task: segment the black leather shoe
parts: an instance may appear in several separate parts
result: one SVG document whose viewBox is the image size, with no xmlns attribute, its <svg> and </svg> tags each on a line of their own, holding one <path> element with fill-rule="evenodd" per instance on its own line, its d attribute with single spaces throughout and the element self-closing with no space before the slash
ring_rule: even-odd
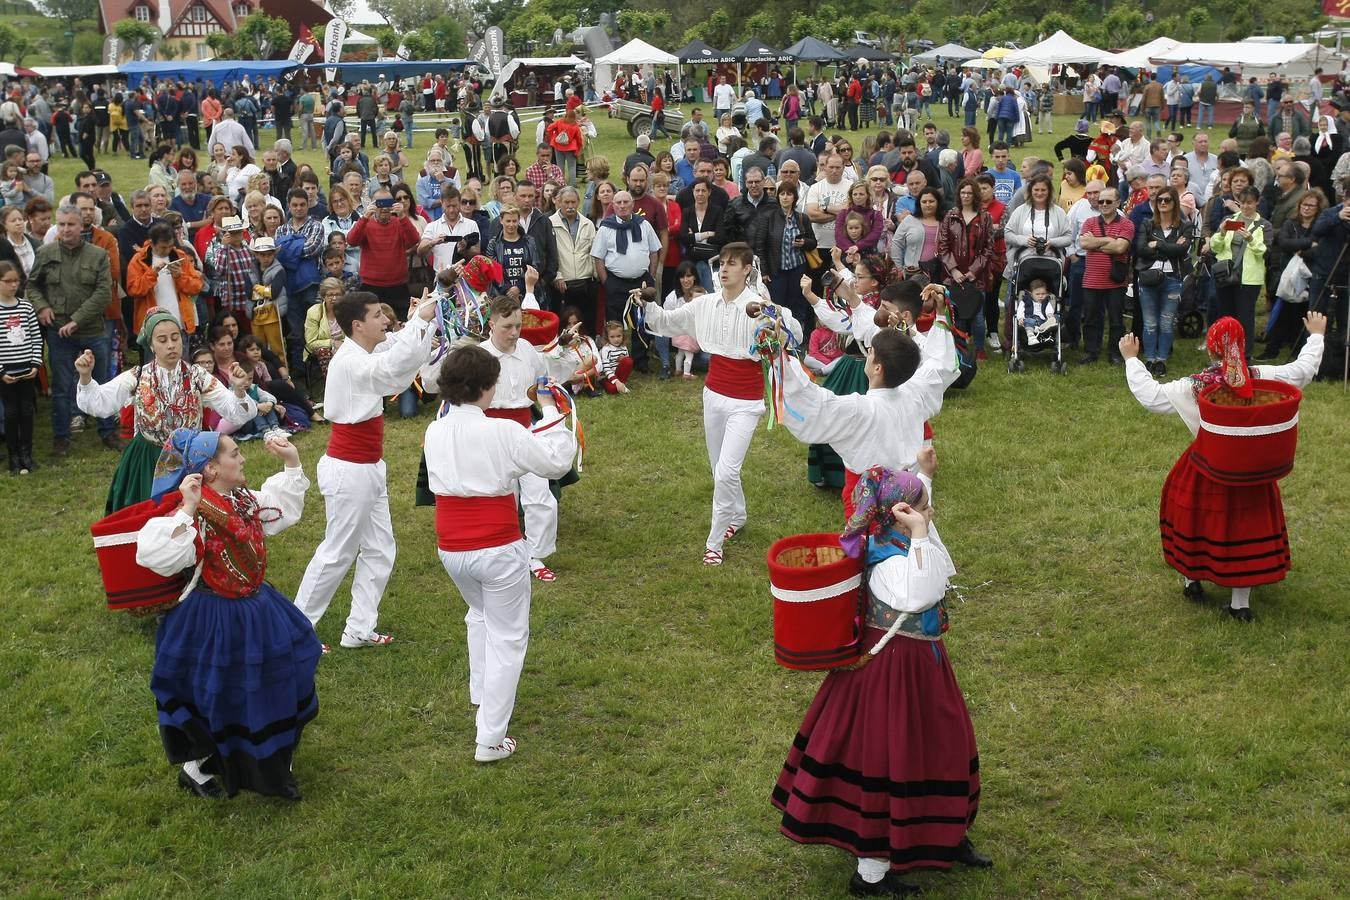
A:
<svg viewBox="0 0 1350 900">
<path fill-rule="evenodd" d="M 1095 363 L 1097 360 L 1096 356 L 1090 354 L 1086 354 L 1079 358 L 1077 365 L 1087 365 Z"/>
<path fill-rule="evenodd" d="M 1225 608 L 1226 613 L 1233 619 L 1244 622 L 1252 622 L 1254 618 L 1250 608 L 1236 608 L 1229 606 Z"/>
<path fill-rule="evenodd" d="M 1183 589 L 1183 594 L 1186 599 L 1198 603 L 1206 603 L 1206 598 L 1205 593 L 1201 582 L 1197 581 L 1193 581 L 1185 585 Z"/>
<path fill-rule="evenodd" d="M 980 853 L 976 850 L 969 838 L 965 838 L 957 848 L 956 861 L 967 866 L 979 868 L 991 868 L 995 864 L 991 858 Z"/>
<path fill-rule="evenodd" d="M 180 769 L 178 777 L 178 783 L 180 787 L 199 797 L 207 799 L 217 799 L 224 796 L 224 791 L 213 777 L 205 783 L 199 783 L 192 778 L 184 771 Z"/>
<path fill-rule="evenodd" d="M 881 881 L 874 883 L 867 882 L 855 871 L 849 883 L 848 889 L 850 894 L 854 896 L 873 896 L 888 897 L 917 895 L 923 891 L 919 885 L 903 881 L 895 872 L 888 872 Z"/>
<path fill-rule="evenodd" d="M 292 778 L 286 782 L 278 796 L 284 799 L 292 801 L 299 801 L 303 799 L 298 787 L 298 783 Z"/>
</svg>

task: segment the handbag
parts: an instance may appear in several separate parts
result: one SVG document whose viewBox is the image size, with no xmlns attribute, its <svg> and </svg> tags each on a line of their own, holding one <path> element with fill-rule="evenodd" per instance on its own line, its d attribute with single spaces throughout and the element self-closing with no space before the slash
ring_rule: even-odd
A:
<svg viewBox="0 0 1350 900">
<path fill-rule="evenodd" d="M 823 260 L 820 252 L 817 248 L 803 251 L 803 255 L 805 259 L 808 269 L 820 269 L 823 265 Z"/>
<path fill-rule="evenodd" d="M 1126 284 L 1130 278 L 1130 257 L 1128 253 L 1117 255 L 1111 255 L 1109 274 L 1110 280 L 1118 284 Z M 1096 219 L 1102 238 L 1108 237 L 1104 218 L 1099 215 Z"/>
<path fill-rule="evenodd" d="M 271 350 L 281 359 L 286 359 L 286 350 L 283 338 L 279 313 L 275 304 L 268 299 L 255 303 L 250 326 L 252 332 L 262 344 Z"/>
<path fill-rule="evenodd" d="M 969 283 L 950 287 L 951 301 L 957 321 L 967 322 L 973 319 L 978 313 L 984 302 L 984 292 Z"/>
<path fill-rule="evenodd" d="M 1144 287 L 1153 288 L 1159 287 L 1165 282 L 1165 274 L 1162 269 L 1156 268 L 1147 268 L 1139 271 L 1137 276 L 1139 284 Z"/>
<path fill-rule="evenodd" d="M 1276 297 L 1293 302 L 1303 302 L 1307 300 L 1310 280 L 1310 271 L 1306 263 L 1300 255 L 1294 254 L 1282 271 L 1277 284 Z"/>
</svg>

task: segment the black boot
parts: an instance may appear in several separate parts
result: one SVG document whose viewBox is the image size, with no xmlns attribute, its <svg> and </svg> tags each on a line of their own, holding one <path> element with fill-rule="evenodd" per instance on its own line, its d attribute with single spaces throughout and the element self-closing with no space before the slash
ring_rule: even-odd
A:
<svg viewBox="0 0 1350 900">
<path fill-rule="evenodd" d="M 849 883 L 848 888 L 849 893 L 854 896 L 874 896 L 889 897 L 915 895 L 921 893 L 922 889 L 919 885 L 903 881 L 894 871 L 889 871 L 881 881 L 874 883 L 867 882 L 855 871 Z"/>
<path fill-rule="evenodd" d="M 1184 585 L 1183 594 L 1186 599 L 1198 603 L 1206 603 L 1206 598 L 1201 581 L 1193 581 Z"/>
<path fill-rule="evenodd" d="M 215 779 L 211 778 L 204 783 L 200 783 L 195 780 L 184 771 L 180 769 L 178 776 L 178 783 L 180 787 L 201 798 L 208 799 L 215 799 L 223 797 L 225 793 Z"/>
<path fill-rule="evenodd" d="M 963 839 L 957 850 L 956 861 L 967 866 L 979 868 L 991 868 L 994 864 L 991 858 L 980 853 L 975 848 L 968 837 Z"/>
</svg>

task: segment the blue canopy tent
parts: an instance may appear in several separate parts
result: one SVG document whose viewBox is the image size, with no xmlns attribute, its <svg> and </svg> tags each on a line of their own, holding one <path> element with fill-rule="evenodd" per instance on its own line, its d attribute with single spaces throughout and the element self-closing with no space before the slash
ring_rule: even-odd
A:
<svg viewBox="0 0 1350 900">
<path fill-rule="evenodd" d="M 336 66 L 339 80 L 348 83 L 358 82 L 363 79 L 376 80 L 382 78 L 401 79 L 421 76 L 429 72 L 433 74 L 450 71 L 461 70 L 476 64 L 476 60 L 468 59 L 408 60 L 395 59 L 391 60 L 355 62 L 339 62 Z M 321 63 L 304 66 L 310 70 L 321 70 L 328 67 Z"/>
<path fill-rule="evenodd" d="M 263 60 L 259 61 L 241 60 L 212 60 L 200 61 L 180 60 L 176 61 L 131 61 L 118 66 L 118 71 L 126 76 L 129 87 L 137 87 L 143 78 L 191 81 L 201 80 L 215 86 L 228 82 L 236 83 L 246 76 L 255 81 L 270 76 L 279 78 L 289 71 L 299 67 L 289 60 Z"/>
</svg>

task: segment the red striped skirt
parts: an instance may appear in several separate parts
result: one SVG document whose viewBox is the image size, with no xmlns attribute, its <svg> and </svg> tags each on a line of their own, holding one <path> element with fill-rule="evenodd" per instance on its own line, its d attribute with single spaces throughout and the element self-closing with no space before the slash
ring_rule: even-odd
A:
<svg viewBox="0 0 1350 900">
<path fill-rule="evenodd" d="M 1238 487 L 1215 482 L 1202 473 L 1192 460 L 1189 447 L 1172 468 L 1163 486 L 1160 513 L 1160 526 L 1164 560 L 1188 579 L 1209 581 L 1225 587 L 1249 587 L 1281 581 L 1292 566 L 1280 491 L 1276 482 Z"/>
<path fill-rule="evenodd" d="M 781 831 L 795 842 L 836 846 L 858 857 L 889 858 L 892 869 L 950 868 L 962 841 L 977 814 L 980 790 L 978 756 L 972 722 L 943 644 L 897 636 L 862 670 L 837 670 L 825 678 L 797 734 L 772 795 L 772 804 L 783 812 Z M 866 647 L 885 633 L 869 627 L 863 640 Z"/>
</svg>

